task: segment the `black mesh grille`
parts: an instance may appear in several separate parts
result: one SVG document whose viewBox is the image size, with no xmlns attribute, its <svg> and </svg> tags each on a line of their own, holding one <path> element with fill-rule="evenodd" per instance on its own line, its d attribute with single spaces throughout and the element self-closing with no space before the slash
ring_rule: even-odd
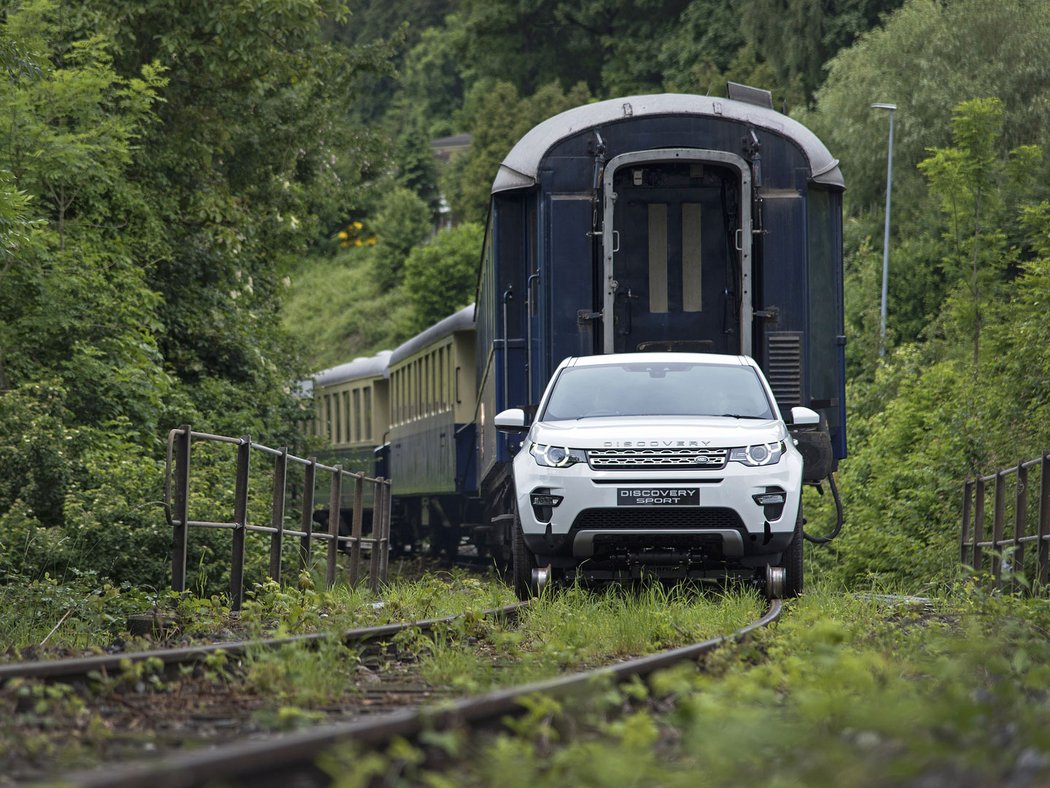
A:
<svg viewBox="0 0 1050 788">
<path fill-rule="evenodd" d="M 686 448 L 639 448 L 602 449 L 588 449 L 587 454 L 589 465 L 595 469 L 630 470 L 719 470 L 725 467 L 728 449 Z"/>
<path fill-rule="evenodd" d="M 622 508 L 596 509 L 585 510 L 578 515 L 571 530 L 657 529 L 687 529 L 691 528 L 732 529 L 743 529 L 743 524 L 739 516 L 734 510 L 726 508 L 658 508 L 624 507 Z"/>
</svg>

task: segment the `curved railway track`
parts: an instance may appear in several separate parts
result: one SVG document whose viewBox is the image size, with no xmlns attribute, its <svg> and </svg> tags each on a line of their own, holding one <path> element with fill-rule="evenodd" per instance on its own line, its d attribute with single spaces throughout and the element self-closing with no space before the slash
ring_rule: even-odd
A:
<svg viewBox="0 0 1050 788">
<path fill-rule="evenodd" d="M 272 649 L 291 644 L 313 644 L 331 639 L 334 635 L 328 631 L 279 638 L 218 642 L 204 645 L 63 659 L 4 664 L 0 666 L 0 685 L 17 678 L 72 683 L 90 681 L 94 676 L 118 675 L 135 664 L 158 660 L 166 672 L 185 666 L 204 662 L 208 657 L 221 653 L 227 656 L 241 656 L 251 649 Z M 462 614 L 439 618 L 351 629 L 338 635 L 346 646 L 358 646 L 385 640 L 407 630 L 416 629 L 427 635 L 439 627 L 455 622 Z M 481 611 L 480 616 L 514 618 L 527 603 L 517 603 L 512 605 Z"/>
<path fill-rule="evenodd" d="M 738 640 L 780 618 L 782 602 L 772 599 L 764 616 L 736 631 L 687 646 L 591 670 L 491 692 L 443 704 L 437 708 L 412 708 L 358 721 L 323 726 L 305 732 L 229 744 L 202 751 L 178 753 L 147 762 L 120 765 L 65 775 L 61 783 L 92 788 L 172 788 L 213 783 L 260 786 L 325 785 L 331 780 L 314 765 L 318 756 L 331 748 L 351 743 L 379 748 L 399 737 L 412 739 L 424 731 L 460 727 L 476 730 L 497 727 L 504 718 L 521 712 L 524 697 L 539 694 L 562 698 L 586 691 L 596 679 L 621 683 L 687 661 L 694 661 L 727 642 Z"/>
</svg>

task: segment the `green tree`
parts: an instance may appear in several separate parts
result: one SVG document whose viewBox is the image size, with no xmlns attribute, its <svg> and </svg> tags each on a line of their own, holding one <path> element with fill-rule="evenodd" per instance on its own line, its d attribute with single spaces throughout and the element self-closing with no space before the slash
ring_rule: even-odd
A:
<svg viewBox="0 0 1050 788">
<path fill-rule="evenodd" d="M 748 41 L 770 66 L 775 80 L 767 86 L 777 89 L 797 105 L 810 103 L 818 87 L 823 83 L 825 64 L 837 52 L 851 45 L 858 36 L 876 26 L 881 15 L 898 8 L 903 0 L 762 0 L 746 0 L 734 8 Z"/>
<path fill-rule="evenodd" d="M 909 0 L 897 11 L 887 16 L 882 27 L 874 28 L 828 62 L 828 79 L 818 91 L 816 111 L 801 116 L 841 159 L 849 180 L 848 203 L 852 214 L 881 207 L 884 196 L 886 171 L 886 115 L 869 109 L 872 102 L 891 101 L 897 104 L 894 147 L 894 226 L 904 231 L 912 214 L 923 211 L 923 181 L 916 168 L 928 149 L 948 144 L 953 107 L 975 96 L 997 96 L 1003 103 L 1003 131 L 998 143 L 1002 153 L 1027 142 L 1044 144 L 1050 123 L 1050 104 L 1038 98 L 1050 92 L 1050 5 L 1017 0 L 989 3 L 984 0 L 958 0 L 948 4 Z"/>
<path fill-rule="evenodd" d="M 404 288 L 406 297 L 413 306 L 412 331 L 418 332 L 473 301 L 476 288 L 484 230 L 480 224 L 465 223 L 439 233 L 429 243 L 414 248 L 406 259 L 404 270 Z"/>
<path fill-rule="evenodd" d="M 530 0 L 526 3 L 508 0 L 465 0 L 462 11 L 468 36 L 467 66 L 473 74 L 511 83 L 523 96 L 535 93 L 542 87 L 556 82 L 564 90 L 582 81 L 590 92 L 600 95 L 646 92 L 659 88 L 663 80 L 659 55 L 663 42 L 679 24 L 680 17 L 689 4 L 688 0 L 600 0 L 584 3 L 561 0 Z"/>
<path fill-rule="evenodd" d="M 413 191 L 404 187 L 395 187 L 389 191 L 379 207 L 373 223 L 378 240 L 375 250 L 374 269 L 377 281 L 383 290 L 395 288 L 401 283 L 405 261 L 413 247 L 420 243 L 430 234 L 432 225 L 430 207 Z"/>
<path fill-rule="evenodd" d="M 457 124 L 456 117 L 463 104 L 467 77 L 462 66 L 462 59 L 466 44 L 466 36 L 459 14 L 447 17 L 442 26 L 427 29 L 422 33 L 421 40 L 406 55 L 392 114 L 397 119 L 414 116 L 422 119 L 427 136 L 431 138 L 450 135 L 460 130 Z"/>
<path fill-rule="evenodd" d="M 0 315 L 4 383 L 13 388 L 48 378 L 63 391 L 73 420 L 86 424 L 127 416 L 147 435 L 156 427 L 167 379 L 159 363 L 154 312 L 158 303 L 140 268 L 129 257 L 123 224 L 141 195 L 126 183 L 135 145 L 154 121 L 153 108 L 164 82 L 156 67 L 146 66 L 139 78 L 123 79 L 113 70 L 109 42 L 98 36 L 74 42 L 64 50 L 60 66 L 52 66 L 52 51 L 41 35 L 54 11 L 53 4 L 37 0 L 8 15 L 7 29 L 36 62 L 45 64 L 40 78 L 9 82 L 0 89 L 0 168 L 10 172 L 16 196 L 24 192 L 48 222 L 34 226 L 31 240 L 24 231 L 8 235 L 20 248 L 3 261 Z M 28 207 L 15 202 L 16 217 Z"/>
<path fill-rule="evenodd" d="M 478 84 L 471 93 L 466 111 L 471 119 L 469 128 L 473 136 L 470 151 L 456 158 L 444 181 L 444 192 L 451 205 L 455 216 L 464 221 L 484 222 L 490 190 L 500 163 L 520 137 L 539 122 L 560 112 L 587 102 L 591 98 L 588 90 L 581 82 L 566 93 L 556 84 L 546 85 L 532 96 L 521 98 L 514 86 L 507 82 Z"/>
<path fill-rule="evenodd" d="M 943 262 L 953 280 L 961 282 L 962 297 L 956 296 L 951 303 L 960 323 L 970 327 L 973 366 L 977 368 L 980 358 L 980 340 L 986 305 L 992 300 L 998 300 L 1005 270 L 1016 261 L 1017 250 L 1008 247 L 1006 225 L 1010 220 L 1003 208 L 1010 203 L 1005 194 L 1029 193 L 1042 152 L 1035 146 L 1023 146 L 1012 151 L 1007 160 L 1000 156 L 997 142 L 1002 132 L 1003 104 L 997 98 L 967 100 L 956 107 L 952 121 L 954 147 L 935 149 L 918 166 L 929 180 L 947 224 L 945 235 L 947 249 Z"/>
<path fill-rule="evenodd" d="M 0 170 L 0 489 L 0 561 L 4 572 L 58 570 L 73 564 L 161 585 L 167 539 L 159 501 L 157 457 L 167 428 L 183 422 L 276 443 L 297 440 L 296 417 L 303 411 L 290 386 L 302 370 L 278 319 L 287 270 L 362 200 L 363 184 L 387 168 L 378 139 L 350 122 L 353 78 L 367 68 L 384 69 L 382 48 L 357 51 L 323 41 L 323 25 L 341 14 L 340 3 L 323 0 L 248 0 L 234 4 L 183 3 L 176 0 L 23 0 L 7 7 L 0 21 Z"/>
</svg>

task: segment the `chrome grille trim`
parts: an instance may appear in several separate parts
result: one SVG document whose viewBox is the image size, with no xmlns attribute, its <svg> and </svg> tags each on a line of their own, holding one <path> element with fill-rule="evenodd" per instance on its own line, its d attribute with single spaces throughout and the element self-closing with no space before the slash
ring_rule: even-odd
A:
<svg viewBox="0 0 1050 788">
<path fill-rule="evenodd" d="M 640 448 L 595 449 L 587 450 L 588 463 L 592 469 L 650 469 L 654 468 L 719 470 L 725 467 L 728 449 L 684 448 Z"/>
</svg>

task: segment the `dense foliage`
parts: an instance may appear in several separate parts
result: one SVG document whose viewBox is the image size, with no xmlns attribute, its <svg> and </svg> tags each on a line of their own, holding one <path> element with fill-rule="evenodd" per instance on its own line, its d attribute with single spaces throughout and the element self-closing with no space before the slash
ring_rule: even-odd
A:
<svg viewBox="0 0 1050 788">
<path fill-rule="evenodd" d="M 166 430 L 184 422 L 216 432 L 251 433 L 275 443 L 295 440 L 298 403 L 288 385 L 302 370 L 279 323 L 282 292 L 289 262 L 314 244 L 321 229 L 350 210 L 360 186 L 381 159 L 371 136 L 349 121 L 350 79 L 361 70 L 385 68 L 379 52 L 362 52 L 323 42 L 323 24 L 343 16 L 336 3 L 294 0 L 263 0 L 233 4 L 27 0 L 8 5 L 0 20 L 0 51 L 6 75 L 0 84 L 0 467 L 0 569 L 35 574 L 77 566 L 140 582 L 163 583 L 169 539 L 160 506 L 160 448 Z"/>
<path fill-rule="evenodd" d="M 154 0 L 15 0 L 0 19 L 0 572 L 38 575 L 77 566 L 119 579 L 163 584 L 168 538 L 158 500 L 163 436 L 179 423 L 293 445 L 306 404 L 294 397 L 294 382 L 308 371 L 392 346 L 472 300 L 489 185 L 497 164 L 524 130 L 562 108 L 619 94 L 668 90 L 721 93 L 726 78 L 771 87 L 776 102 L 813 127 L 840 159 L 847 179 L 846 282 L 851 456 L 839 472 L 849 520 L 842 540 L 812 556 L 845 580 L 894 574 L 917 584 L 951 571 L 962 478 L 1049 448 L 1046 342 L 1044 307 L 1050 276 L 1046 142 L 1050 85 L 1050 9 L 1043 3 L 905 0 L 646 0 L 640 3 L 482 0 L 244 0 L 235 4 Z M 879 356 L 878 309 L 887 116 L 869 108 L 873 101 L 897 102 L 888 352 Z M 442 163 L 432 157 L 430 139 L 469 131 L 471 146 Z M 191 559 L 208 576 L 218 550 L 206 544 Z M 828 516 L 825 500 L 809 507 L 818 523 Z"/>
<path fill-rule="evenodd" d="M 931 609 L 841 593 L 840 588 L 815 588 L 791 607 L 779 624 L 724 648 L 697 667 L 687 663 L 620 686 L 596 683 L 590 692 L 556 697 L 535 695 L 526 702 L 525 712 L 494 734 L 470 737 L 452 732 L 430 738 L 425 747 L 400 744 L 381 753 L 372 748 L 337 748 L 321 763 L 341 785 L 364 785 L 396 772 L 406 784 L 525 787 L 574 784 L 599 785 L 725 786 L 752 785 L 1042 785 L 1050 773 L 1047 692 L 1050 609 L 1045 599 L 1017 601 L 960 588 Z"/>
</svg>

